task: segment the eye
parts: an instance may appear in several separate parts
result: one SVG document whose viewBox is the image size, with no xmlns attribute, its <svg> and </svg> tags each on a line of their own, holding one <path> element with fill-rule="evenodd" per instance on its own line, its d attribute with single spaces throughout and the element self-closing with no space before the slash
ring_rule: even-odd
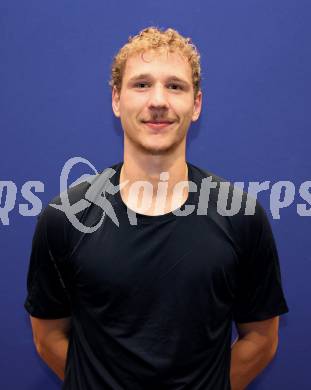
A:
<svg viewBox="0 0 311 390">
<path fill-rule="evenodd" d="M 177 84 L 169 84 L 169 88 L 175 90 L 181 90 L 183 89 L 181 85 Z"/>
<path fill-rule="evenodd" d="M 139 82 L 133 85 L 135 86 L 133 87 L 137 88 L 142 89 L 146 88 L 149 84 L 146 82 Z"/>
</svg>

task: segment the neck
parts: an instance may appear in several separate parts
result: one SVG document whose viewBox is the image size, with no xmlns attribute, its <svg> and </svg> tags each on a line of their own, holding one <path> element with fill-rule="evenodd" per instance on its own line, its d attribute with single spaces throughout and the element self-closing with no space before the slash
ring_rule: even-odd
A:
<svg viewBox="0 0 311 390">
<path fill-rule="evenodd" d="M 185 157 L 185 153 L 180 153 L 177 155 L 173 153 L 166 156 L 160 155 L 156 156 L 144 155 L 137 153 L 124 153 L 124 161 L 120 175 L 120 183 L 128 180 L 128 184 L 121 190 L 121 196 L 125 204 L 131 209 L 140 213 L 150 215 L 159 215 L 164 214 L 180 207 L 186 200 L 188 196 L 188 186 L 183 186 L 178 192 L 175 187 L 177 183 L 184 181 L 188 181 L 188 168 Z M 138 181 L 145 181 L 149 185 L 138 191 L 134 197 L 133 184 Z M 141 210 L 143 199 L 145 203 L 150 205 L 148 209 Z M 164 177 L 159 175 L 164 172 L 167 172 Z"/>
</svg>

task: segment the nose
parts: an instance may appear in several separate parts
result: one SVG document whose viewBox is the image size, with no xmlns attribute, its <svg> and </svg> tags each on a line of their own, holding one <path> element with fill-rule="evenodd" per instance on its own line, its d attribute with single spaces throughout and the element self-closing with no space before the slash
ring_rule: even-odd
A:
<svg viewBox="0 0 311 390">
<path fill-rule="evenodd" d="M 149 104 L 149 108 L 160 108 L 164 109 L 168 108 L 168 104 L 167 99 L 165 88 L 160 84 L 155 84 L 150 90 Z"/>
</svg>

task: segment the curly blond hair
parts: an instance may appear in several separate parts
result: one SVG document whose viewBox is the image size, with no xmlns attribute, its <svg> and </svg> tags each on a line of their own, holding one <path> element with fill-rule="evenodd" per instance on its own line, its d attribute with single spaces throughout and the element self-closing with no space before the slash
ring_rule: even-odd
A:
<svg viewBox="0 0 311 390">
<path fill-rule="evenodd" d="M 111 72 L 111 77 L 109 84 L 112 88 L 114 85 L 119 93 L 122 85 L 122 79 L 127 59 L 134 54 L 142 53 L 147 50 L 159 50 L 166 49 L 170 52 L 179 51 L 190 64 L 192 71 L 192 78 L 195 97 L 200 89 L 201 79 L 200 55 L 195 45 L 192 43 L 191 38 L 185 38 L 175 30 L 171 28 L 169 28 L 164 31 L 156 27 L 147 27 L 133 37 L 130 36 L 127 43 L 123 46 L 115 56 L 113 60 Z"/>
</svg>

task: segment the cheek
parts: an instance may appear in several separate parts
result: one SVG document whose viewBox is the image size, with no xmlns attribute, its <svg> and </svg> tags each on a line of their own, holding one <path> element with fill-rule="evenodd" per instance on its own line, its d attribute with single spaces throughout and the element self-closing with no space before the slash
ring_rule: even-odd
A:
<svg viewBox="0 0 311 390">
<path fill-rule="evenodd" d="M 141 94 L 141 96 L 134 95 L 130 94 L 126 94 L 120 102 L 120 109 L 121 113 L 128 115 L 134 114 L 135 115 L 139 113 L 145 106 L 146 102 L 146 98 Z"/>
<path fill-rule="evenodd" d="M 188 112 L 193 106 L 193 100 L 190 95 L 186 94 L 171 94 L 171 96 L 168 96 L 168 101 L 172 107 L 174 107 L 180 111 L 183 112 Z"/>
<path fill-rule="evenodd" d="M 193 106 L 190 101 L 186 101 L 181 99 L 177 101 L 172 105 L 172 106 L 176 113 L 180 116 L 186 119 L 187 118 L 191 118 L 193 113 Z"/>
</svg>

